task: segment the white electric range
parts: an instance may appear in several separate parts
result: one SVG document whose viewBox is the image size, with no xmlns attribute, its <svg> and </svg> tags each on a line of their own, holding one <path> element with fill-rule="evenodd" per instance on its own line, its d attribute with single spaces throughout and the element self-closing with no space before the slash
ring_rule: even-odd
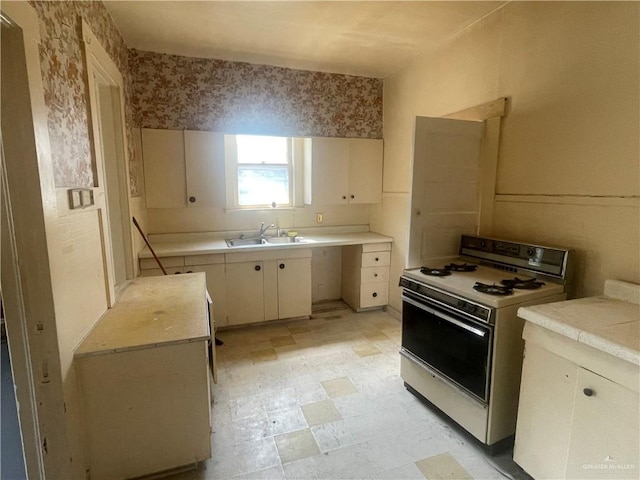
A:
<svg viewBox="0 0 640 480">
<path fill-rule="evenodd" d="M 479 440 L 490 447 L 509 442 L 514 433 L 524 344 L 521 337 L 524 321 L 517 317 L 517 309 L 523 306 L 560 301 L 566 298 L 565 288 L 570 264 L 570 250 L 496 239 L 463 235 L 460 242 L 460 258 L 447 266 L 426 266 L 404 270 L 399 282 L 403 290 L 403 313 L 401 363 L 401 375 L 408 389 L 416 395 L 427 400 L 463 427 Z"/>
</svg>

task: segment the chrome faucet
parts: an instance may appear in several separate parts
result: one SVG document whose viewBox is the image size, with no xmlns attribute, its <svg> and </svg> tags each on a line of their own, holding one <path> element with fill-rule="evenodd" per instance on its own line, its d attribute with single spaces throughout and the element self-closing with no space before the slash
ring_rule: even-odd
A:
<svg viewBox="0 0 640 480">
<path fill-rule="evenodd" d="M 271 224 L 265 227 L 265 226 L 264 222 L 262 222 L 259 230 L 259 234 L 260 238 L 264 238 L 266 232 L 269 228 L 273 228 L 276 226 L 273 224 Z"/>
</svg>

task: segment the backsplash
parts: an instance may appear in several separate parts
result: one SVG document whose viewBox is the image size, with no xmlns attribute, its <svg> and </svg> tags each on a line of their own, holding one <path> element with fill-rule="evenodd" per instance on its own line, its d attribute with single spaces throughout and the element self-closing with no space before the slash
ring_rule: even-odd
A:
<svg viewBox="0 0 640 480">
<path fill-rule="evenodd" d="M 216 131 L 228 133 L 252 133 L 303 136 L 321 136 L 382 138 L 382 79 L 307 71 L 203 58 L 196 58 L 141 51 L 130 49 L 129 64 L 132 80 L 134 121 L 136 126 L 143 128 L 182 129 Z"/>
<path fill-rule="evenodd" d="M 94 187 L 87 103 L 88 95 L 85 79 L 85 70 L 83 57 L 81 19 L 85 20 L 122 73 L 125 84 L 125 113 L 128 141 L 128 153 L 130 161 L 130 175 L 131 195 L 139 196 L 139 161 L 135 157 L 132 138 L 131 90 L 128 84 L 128 50 L 110 15 L 102 3 L 91 1 L 73 2 L 31 1 L 39 17 L 41 38 L 40 53 L 45 102 L 49 110 L 48 122 L 55 182 L 56 187 Z"/>
</svg>

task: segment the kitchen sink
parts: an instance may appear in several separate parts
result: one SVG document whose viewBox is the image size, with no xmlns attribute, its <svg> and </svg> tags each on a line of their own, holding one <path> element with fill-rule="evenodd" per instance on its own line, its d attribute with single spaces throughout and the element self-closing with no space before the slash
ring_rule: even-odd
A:
<svg viewBox="0 0 640 480">
<path fill-rule="evenodd" d="M 256 246 L 263 245 L 273 245 L 295 243 L 306 243 L 306 240 L 301 237 L 268 237 L 264 238 L 244 238 L 226 239 L 225 242 L 230 247 Z"/>
<path fill-rule="evenodd" d="M 229 247 L 249 246 L 266 244 L 266 240 L 259 238 L 239 238 L 235 239 L 226 239 L 225 241 Z"/>
<path fill-rule="evenodd" d="M 300 237 L 271 237 L 266 239 L 268 244 L 269 243 L 304 243 L 307 241 Z"/>
</svg>

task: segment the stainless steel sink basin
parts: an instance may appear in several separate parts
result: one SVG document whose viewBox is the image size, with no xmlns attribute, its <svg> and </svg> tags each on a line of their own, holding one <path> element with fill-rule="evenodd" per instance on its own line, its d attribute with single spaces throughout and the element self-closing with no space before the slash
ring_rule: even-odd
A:
<svg viewBox="0 0 640 480">
<path fill-rule="evenodd" d="M 305 243 L 305 242 L 302 238 L 298 237 L 269 237 L 271 238 L 266 238 L 266 242 L 269 244 L 276 244 L 297 243 Z"/>
<path fill-rule="evenodd" d="M 257 238 L 240 238 L 236 239 L 226 239 L 225 241 L 229 247 L 249 246 L 266 244 L 265 239 Z"/>
<path fill-rule="evenodd" d="M 267 237 L 265 238 L 246 238 L 226 239 L 225 242 L 230 247 L 256 246 L 263 245 L 275 245 L 279 244 L 302 243 L 307 243 L 302 237 Z"/>
</svg>

